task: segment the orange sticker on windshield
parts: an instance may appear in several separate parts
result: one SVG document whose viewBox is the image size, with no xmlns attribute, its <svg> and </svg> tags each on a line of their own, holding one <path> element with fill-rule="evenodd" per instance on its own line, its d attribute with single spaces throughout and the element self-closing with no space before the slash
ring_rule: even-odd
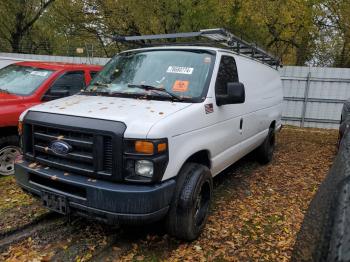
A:
<svg viewBox="0 0 350 262">
<path fill-rule="evenodd" d="M 180 80 L 176 80 L 172 88 L 173 91 L 178 92 L 186 92 L 188 91 L 189 81 Z"/>
</svg>

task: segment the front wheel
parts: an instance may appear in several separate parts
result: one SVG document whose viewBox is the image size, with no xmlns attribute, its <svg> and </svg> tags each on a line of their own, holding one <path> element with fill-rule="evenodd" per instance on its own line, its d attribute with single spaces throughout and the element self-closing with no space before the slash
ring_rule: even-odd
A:
<svg viewBox="0 0 350 262">
<path fill-rule="evenodd" d="M 207 221 L 212 194 L 213 183 L 210 171 L 206 166 L 194 163 L 187 163 L 181 170 L 179 176 L 178 175 L 177 187 L 173 201 L 172 201 L 168 215 L 166 219 L 166 224 L 168 232 L 175 237 L 189 241 L 196 239 L 202 231 Z"/>
<path fill-rule="evenodd" d="M 21 149 L 20 151 L 18 137 L 14 135 L 11 136 L 8 136 L 0 138 L 0 175 L 6 176 L 15 174 L 14 173 L 14 165 L 16 157 L 21 154 Z"/>
</svg>

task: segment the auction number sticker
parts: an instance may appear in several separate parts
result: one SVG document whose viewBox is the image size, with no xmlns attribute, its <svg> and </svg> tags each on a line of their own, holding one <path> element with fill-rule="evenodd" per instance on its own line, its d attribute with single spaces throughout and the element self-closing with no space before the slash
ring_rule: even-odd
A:
<svg viewBox="0 0 350 262">
<path fill-rule="evenodd" d="M 169 66 L 166 72 L 169 73 L 173 73 L 182 74 L 191 75 L 193 72 L 194 68 L 188 67 L 173 66 Z"/>
</svg>

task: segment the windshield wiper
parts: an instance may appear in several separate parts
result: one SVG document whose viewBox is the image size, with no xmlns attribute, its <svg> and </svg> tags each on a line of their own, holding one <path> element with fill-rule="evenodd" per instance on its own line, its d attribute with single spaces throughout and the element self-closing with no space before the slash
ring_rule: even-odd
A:
<svg viewBox="0 0 350 262">
<path fill-rule="evenodd" d="M 138 88 L 143 89 L 147 91 L 149 90 L 152 91 L 158 91 L 166 93 L 169 96 L 178 101 L 185 101 L 182 98 L 170 92 L 164 88 L 159 88 L 151 85 L 137 84 L 128 84 L 128 87 L 134 88 Z"/>
<path fill-rule="evenodd" d="M 9 94 L 10 92 L 6 89 L 4 89 L 0 88 L 0 93 L 5 93 Z"/>
</svg>

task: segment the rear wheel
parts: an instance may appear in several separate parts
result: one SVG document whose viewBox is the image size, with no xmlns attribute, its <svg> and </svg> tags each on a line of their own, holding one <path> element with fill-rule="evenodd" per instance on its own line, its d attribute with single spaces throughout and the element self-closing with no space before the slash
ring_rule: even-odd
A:
<svg viewBox="0 0 350 262">
<path fill-rule="evenodd" d="M 276 139 L 275 135 L 275 131 L 274 128 L 270 128 L 268 134 L 263 143 L 257 150 L 258 161 L 262 164 L 268 164 L 272 160 L 275 148 Z"/>
<path fill-rule="evenodd" d="M 9 175 L 13 175 L 14 173 L 14 163 L 17 156 L 21 154 L 21 151 L 19 147 L 18 138 L 18 137 L 14 135 L 12 136 L 8 136 L 0 138 L 0 175 L 6 176 Z"/>
<path fill-rule="evenodd" d="M 178 178 L 176 191 L 166 220 L 167 229 L 170 234 L 178 238 L 190 241 L 198 238 L 204 227 L 207 221 L 212 193 L 212 177 L 209 169 L 204 165 L 193 163 L 187 163 L 181 170 Z"/>
</svg>

